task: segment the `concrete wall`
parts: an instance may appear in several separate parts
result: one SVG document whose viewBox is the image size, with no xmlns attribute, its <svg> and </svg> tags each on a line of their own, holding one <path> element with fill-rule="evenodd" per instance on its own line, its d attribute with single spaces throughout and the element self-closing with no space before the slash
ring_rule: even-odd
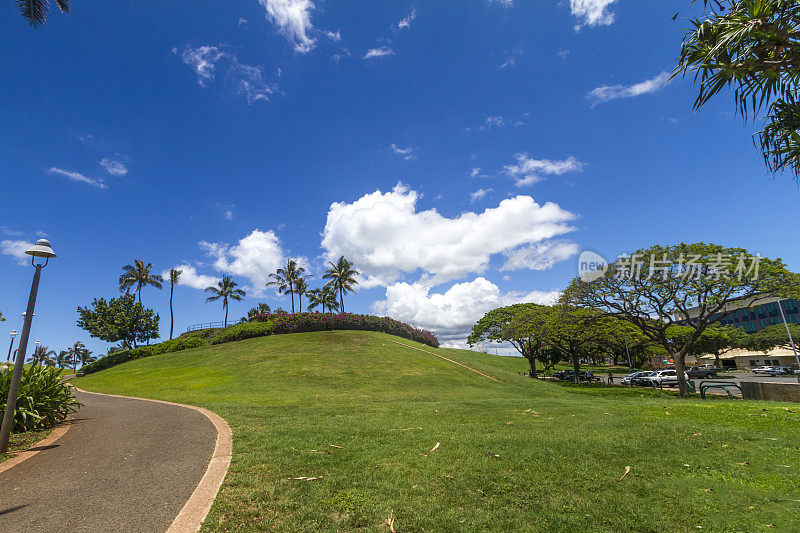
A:
<svg viewBox="0 0 800 533">
<path fill-rule="evenodd" d="M 796 384 L 792 383 L 778 383 L 750 382 L 744 381 L 740 383 L 743 393 L 743 398 L 747 399 L 800 402 L 800 383 Z"/>
</svg>

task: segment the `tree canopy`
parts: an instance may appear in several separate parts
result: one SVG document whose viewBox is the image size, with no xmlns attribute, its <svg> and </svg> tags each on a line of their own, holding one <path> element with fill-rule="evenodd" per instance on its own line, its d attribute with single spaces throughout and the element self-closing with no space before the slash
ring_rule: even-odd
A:
<svg viewBox="0 0 800 533">
<path fill-rule="evenodd" d="M 77 308 L 78 316 L 77 326 L 89 332 L 91 336 L 109 342 L 121 342 L 126 349 L 136 345 L 136 343 L 158 338 L 159 315 L 151 309 L 144 308 L 135 298 L 132 294 L 126 294 L 117 298 L 103 299 L 105 298 L 94 299 L 90 306 Z"/>
</svg>

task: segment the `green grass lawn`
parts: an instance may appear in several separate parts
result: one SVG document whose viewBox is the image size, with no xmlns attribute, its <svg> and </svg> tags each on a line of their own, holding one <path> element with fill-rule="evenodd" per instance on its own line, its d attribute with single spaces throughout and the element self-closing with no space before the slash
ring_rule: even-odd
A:
<svg viewBox="0 0 800 533">
<path fill-rule="evenodd" d="M 436 352 L 498 378 L 498 383 L 434 356 L 391 343 L 387 334 L 356 332 L 322 332 L 267 337 L 145 358 L 76 380 L 77 385 L 88 390 L 168 400 L 207 407 L 223 416 L 234 430 L 234 451 L 229 474 L 205 524 L 204 531 L 286 531 L 353 530 L 388 531 L 387 518 L 393 515 L 395 531 L 622 531 L 719 531 L 800 531 L 800 409 L 791 404 L 714 399 L 682 399 L 669 392 L 534 381 L 516 374 L 528 364 L 523 360 L 449 349 Z"/>
</svg>

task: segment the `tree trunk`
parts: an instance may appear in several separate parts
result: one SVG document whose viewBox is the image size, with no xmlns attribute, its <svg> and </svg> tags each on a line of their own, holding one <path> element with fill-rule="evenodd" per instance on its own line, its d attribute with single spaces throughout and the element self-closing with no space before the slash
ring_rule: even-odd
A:
<svg viewBox="0 0 800 533">
<path fill-rule="evenodd" d="M 224 302 L 225 316 L 224 323 L 224 327 L 227 327 L 228 309 L 227 298 Z"/>
<path fill-rule="evenodd" d="M 173 314 L 173 297 L 174 285 L 171 285 L 170 300 L 170 316 L 171 320 L 170 329 L 170 340 L 172 340 L 173 336 L 174 317 Z"/>
<path fill-rule="evenodd" d="M 573 357 L 572 359 L 574 372 L 575 374 L 575 383 L 579 384 L 580 382 L 580 363 L 579 358 Z"/>
<path fill-rule="evenodd" d="M 292 314 L 296 313 L 295 312 L 294 303 L 293 293 L 293 290 L 290 289 L 291 304 L 292 310 Z"/>
<path fill-rule="evenodd" d="M 714 353 L 715 357 L 715 367 L 718 369 L 722 368 L 721 367 L 721 362 L 719 352 L 716 352 Z"/>
<path fill-rule="evenodd" d="M 303 314 L 302 313 L 302 294 L 298 293 L 298 299 L 299 309 L 299 313 Z"/>
<path fill-rule="evenodd" d="M 340 313 L 344 313 L 345 312 L 343 302 L 343 290 L 340 286 L 340 291 L 339 289 L 340 295 Z"/>
<path fill-rule="evenodd" d="M 683 398 L 687 395 L 688 389 L 684 373 L 685 373 L 685 361 L 686 349 L 684 348 L 673 356 L 680 394 Z"/>
</svg>

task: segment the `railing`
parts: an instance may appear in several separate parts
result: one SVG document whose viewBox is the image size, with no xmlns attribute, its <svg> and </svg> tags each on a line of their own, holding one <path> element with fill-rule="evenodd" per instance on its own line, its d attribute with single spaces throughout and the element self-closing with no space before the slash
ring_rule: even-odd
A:
<svg viewBox="0 0 800 533">
<path fill-rule="evenodd" d="M 216 322 L 203 323 L 191 325 L 186 328 L 186 332 L 204 329 L 213 328 L 220 328 L 224 327 L 224 322 L 220 321 Z"/>
</svg>

